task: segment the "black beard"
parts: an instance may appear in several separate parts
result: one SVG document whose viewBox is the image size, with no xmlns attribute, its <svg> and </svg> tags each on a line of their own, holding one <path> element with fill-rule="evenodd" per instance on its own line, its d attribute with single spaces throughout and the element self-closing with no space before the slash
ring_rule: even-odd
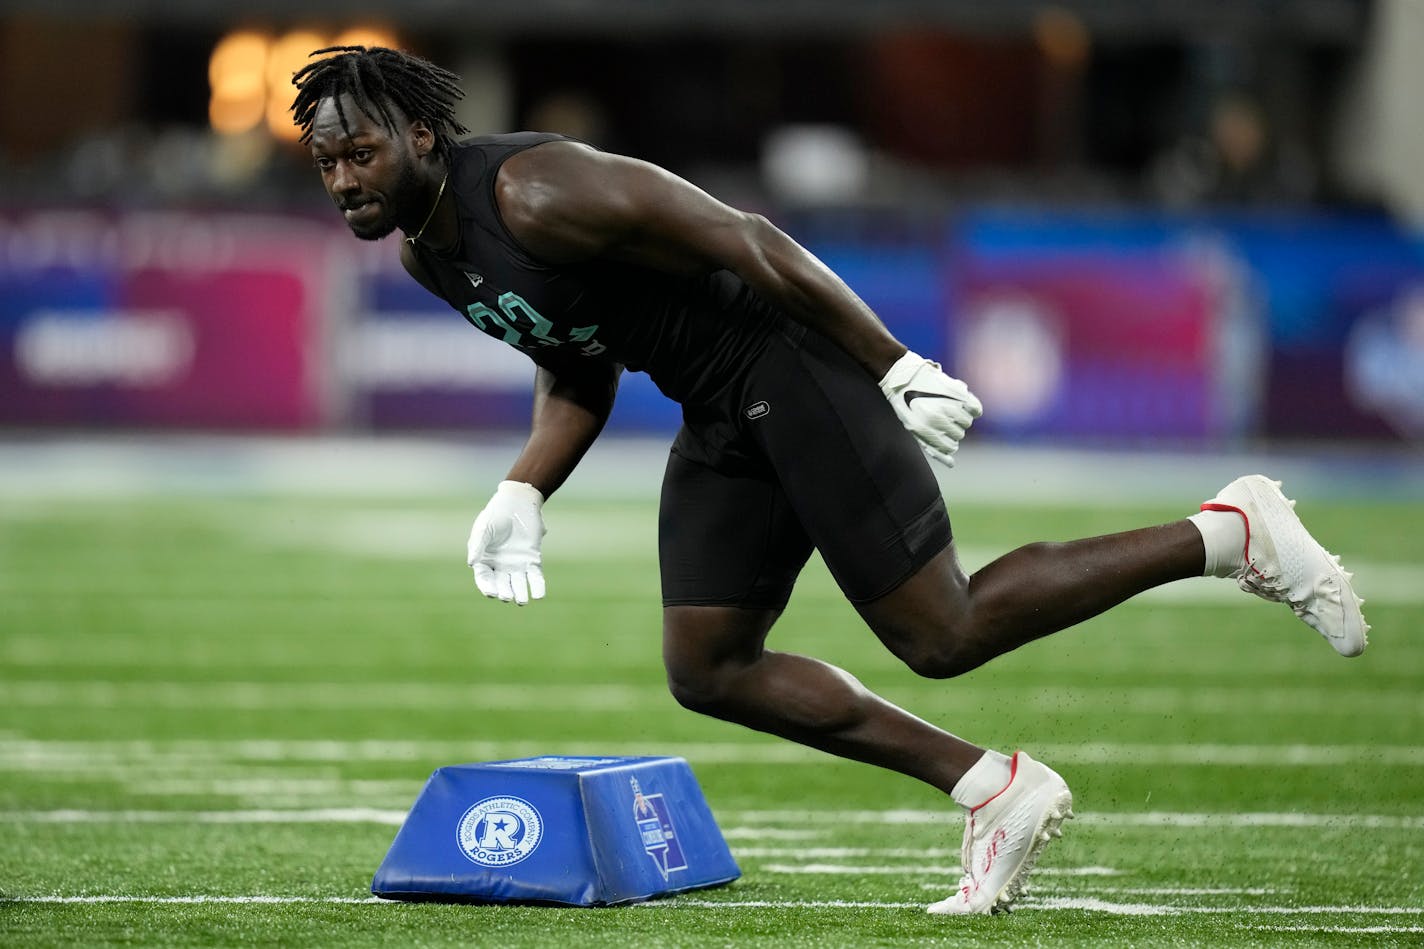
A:
<svg viewBox="0 0 1424 949">
<path fill-rule="evenodd" d="M 383 214 L 375 221 L 366 226 L 349 225 L 354 235 L 361 240 L 376 241 L 383 239 L 395 231 L 398 226 L 395 209 L 420 206 L 423 198 L 422 184 L 414 162 L 406 159 L 403 163 L 397 182 L 387 193 L 387 198 L 382 200 Z"/>
<path fill-rule="evenodd" d="M 386 215 L 368 227 L 360 227 L 354 224 L 349 225 L 352 232 L 358 239 L 369 241 L 378 241 L 390 235 L 397 227 Z"/>
</svg>

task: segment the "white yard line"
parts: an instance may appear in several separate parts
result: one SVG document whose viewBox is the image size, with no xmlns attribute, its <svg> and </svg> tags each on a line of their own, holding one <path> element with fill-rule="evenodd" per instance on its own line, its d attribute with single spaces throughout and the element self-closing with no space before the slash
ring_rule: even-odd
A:
<svg viewBox="0 0 1424 949">
<path fill-rule="evenodd" d="M 1088 825 L 1190 828 L 1254 828 L 1277 827 L 1287 828 L 1382 829 L 1424 830 L 1424 816 L 1408 815 L 1385 815 L 1346 813 L 1317 814 L 1294 812 L 1195 813 L 1185 812 L 1097 813 L 1089 811 L 1079 815 L 1078 819 Z"/>
<path fill-rule="evenodd" d="M 784 864 L 771 863 L 760 865 L 759 871 L 791 875 L 842 875 L 851 876 L 874 875 L 926 875 L 959 877 L 963 871 L 959 865 L 853 865 L 812 863 L 798 864 Z M 1041 867 L 1034 870 L 1035 876 L 1097 877 L 1119 875 L 1121 871 L 1108 867 L 1088 866 L 1084 867 Z M 736 857 L 745 856 L 737 850 Z"/>
<path fill-rule="evenodd" d="M 95 810 L 73 809 L 0 811 L 0 823 L 200 823 L 223 824 L 303 823 L 362 823 L 401 824 L 407 812 L 403 809 L 351 808 L 209 810 Z M 1084 824 L 1117 827 L 1163 827 L 1208 829 L 1235 828 L 1306 828 L 1424 830 L 1424 817 L 1395 815 L 1279 813 L 1110 812 L 1081 814 L 1078 819 Z M 797 825 L 855 824 L 958 825 L 961 819 L 951 811 L 767 811 L 725 812 L 721 815 L 730 828 L 724 836 L 737 839 L 799 839 L 807 835 Z M 749 848 L 748 856 L 790 857 L 839 856 L 955 856 L 957 851 L 941 848 L 918 850 L 878 850 L 850 848 Z M 780 824 L 780 827 L 745 827 L 738 824 Z"/>
<path fill-rule="evenodd" d="M 454 763 L 554 754 L 612 756 L 681 756 L 695 762 L 756 764 L 826 762 L 826 755 L 788 742 L 627 742 L 557 741 L 405 740 L 267 739 L 147 741 L 49 741 L 26 739 L 0 739 L 0 770 L 78 770 L 98 775 L 109 769 L 128 770 L 161 766 L 165 771 L 176 765 L 230 762 L 381 762 L 412 761 Z"/>
<path fill-rule="evenodd" d="M 1114 902 L 1088 897 L 1026 898 L 1018 904 L 1018 911 L 1095 912 L 1121 916 L 1184 916 L 1195 915 L 1288 916 L 1303 915 L 1416 916 L 1424 914 L 1424 907 L 1348 905 L 1340 906 L 1180 906 L 1168 904 Z M 46 904 L 170 904 L 174 905 L 229 904 L 295 904 L 402 905 L 398 902 L 376 898 L 251 895 L 213 895 L 167 896 L 102 894 L 69 896 L 52 895 L 0 897 L 0 903 Z M 851 909 L 924 910 L 924 902 L 831 900 L 813 901 L 785 900 L 713 900 L 685 897 L 673 897 L 637 904 L 633 908 L 738 910 L 749 909 Z M 1411 925 L 1387 926 L 1250 925 L 1245 928 L 1264 931 L 1283 931 L 1361 933 L 1424 933 L 1424 927 Z"/>
<path fill-rule="evenodd" d="M 385 682 L 277 682 L 243 681 L 214 682 L 21 679 L 0 682 L 0 706 L 36 708 L 108 708 L 259 710 L 286 709 L 440 709 L 560 710 L 598 712 L 673 710 L 676 704 L 664 685 L 600 684 Z M 941 684 L 906 680 L 906 685 L 886 690 L 888 698 L 907 705 L 952 701 L 956 707 L 976 707 L 990 700 L 1010 703 L 1017 707 L 1061 713 L 1067 709 L 1113 707 L 1141 713 L 1207 712 L 1243 714 L 1256 711 L 1320 713 L 1321 691 L 1318 687 L 1272 686 L 1244 688 L 1166 686 L 1128 687 L 1090 685 L 1013 687 L 958 684 L 947 694 Z M 1367 705 L 1374 711 L 1406 715 L 1424 715 L 1424 701 L 1415 687 L 1330 688 L 1330 700 L 1342 706 Z"/>
<path fill-rule="evenodd" d="M 1099 897 L 1105 895 L 1122 896 L 1126 895 L 1135 896 L 1153 895 L 1172 896 L 1227 895 L 1250 896 L 1276 896 L 1286 891 L 1269 888 L 1250 887 L 1246 888 L 1228 887 L 1123 887 L 1091 885 L 1087 887 L 1073 886 L 1078 895 Z M 920 888 L 927 891 L 943 892 L 946 884 L 942 881 L 935 883 L 921 883 Z M 1035 868 L 1034 873 L 1035 879 L 1044 875 L 1054 875 L 1045 871 L 1053 868 Z M 1053 889 L 1057 889 L 1064 884 L 1055 883 Z"/>
<path fill-rule="evenodd" d="M 1185 828 L 1272 827 L 1393 829 L 1424 829 L 1424 816 L 1359 814 L 1355 813 L 1315 814 L 1292 812 L 1083 812 L 1076 818 L 1083 823 L 1123 827 L 1181 827 Z M 892 810 L 878 811 L 760 810 L 726 812 L 725 820 L 747 824 L 769 823 L 788 826 L 830 824 L 938 824 L 958 821 L 958 816 L 949 811 Z"/>
<path fill-rule="evenodd" d="M 803 864 L 787 864 L 769 863 L 759 866 L 759 872 L 790 875 L 837 875 L 850 876 L 891 875 L 938 876 L 958 878 L 963 872 L 961 866 L 935 865 L 854 865 L 807 863 Z"/>
<path fill-rule="evenodd" d="M 815 847 L 736 847 L 736 856 L 745 858 L 768 859 L 789 858 L 805 860 L 816 859 L 843 859 L 860 858 L 911 859 L 918 858 L 927 859 L 952 857 L 959 858 L 960 848 L 931 847 L 925 848 Z"/>
<path fill-rule="evenodd" d="M 423 761 L 466 762 L 547 754 L 664 756 L 674 754 L 696 764 L 825 764 L 827 755 L 789 742 L 666 742 L 470 741 L 294 739 L 180 740 L 167 742 L 139 740 L 81 741 L 0 738 L 0 770 L 52 771 L 79 770 L 91 775 L 142 768 L 170 773 L 185 764 L 204 765 L 219 762 L 302 762 Z M 1046 744 L 1035 746 L 1035 754 L 1058 765 L 1104 765 L 1148 767 L 1179 765 L 1307 767 L 1362 764 L 1398 767 L 1424 767 L 1424 745 L 1206 744 L 1120 743 Z"/>
<path fill-rule="evenodd" d="M 411 801 L 422 785 L 424 775 L 407 779 L 378 780 L 316 777 L 214 777 L 204 778 L 124 779 L 124 788 L 134 793 L 158 796 L 224 795 L 275 807 L 271 802 L 279 799 L 301 802 L 297 805 L 336 801 L 344 803 L 360 802 L 368 805 L 376 801 Z"/>
<path fill-rule="evenodd" d="M 1102 743 L 1058 744 L 1046 743 L 1036 746 L 1035 754 L 1045 760 L 1074 764 L 1148 765 L 1325 766 L 1348 764 L 1369 764 L 1411 766 L 1424 766 L 1424 746 L 1336 745 L 1289 744 L 1275 745 L 1202 743 L 1175 744 L 1139 743 Z"/>
<path fill-rule="evenodd" d="M 1254 887 L 1239 888 L 1235 887 L 1093 887 L 1093 894 L 1124 895 L 1161 895 L 1176 896 L 1221 895 L 1270 896 L 1279 895 L 1282 891 L 1274 888 Z"/>
<path fill-rule="evenodd" d="M 1254 931 L 1277 932 L 1299 932 L 1341 934 L 1411 934 L 1424 933 L 1424 926 L 1325 926 L 1309 925 L 1301 926 L 1249 925 L 1242 927 Z"/>
<path fill-rule="evenodd" d="M 0 682 L 0 705 L 14 707 L 216 709 L 245 711 L 279 709 L 434 709 L 447 708 L 525 711 L 646 711 L 675 708 L 677 704 L 665 687 L 612 684 L 561 685 L 484 683 L 441 683 L 235 682 L 178 682 L 41 680 Z"/>
<path fill-rule="evenodd" d="M 328 765 L 298 767 L 256 764 L 172 761 L 163 763 L 81 767 L 8 769 L 11 776 L 21 773 L 47 784 L 109 784 L 117 796 L 132 796 L 148 801 L 165 798 L 221 797 L 225 806 L 235 809 L 283 810 L 334 807 L 396 808 L 410 805 L 422 787 L 429 771 L 412 769 L 409 777 L 381 780 L 330 776 Z M 1147 827 L 1238 827 L 1419 829 L 1424 826 L 1424 816 L 1402 815 L 1267 813 L 1098 812 L 1082 808 L 1080 826 L 1098 824 Z M 783 818 L 780 814 L 755 811 L 744 814 L 728 811 L 728 828 L 752 840 L 799 839 L 830 835 L 833 822 L 808 815 Z M 956 824 L 960 817 L 953 807 L 938 811 L 851 812 L 863 822 L 937 826 Z M 803 826 L 794 830 L 775 830 L 767 821 L 791 820 Z M 0 777 L 8 771 L 0 766 Z"/>
<path fill-rule="evenodd" d="M 368 823 L 398 826 L 404 823 L 408 811 L 361 808 L 327 808 L 302 810 L 173 811 L 127 810 L 106 811 L 65 809 L 45 811 L 0 811 L 0 822 L 13 823 L 91 824 L 112 823 L 237 824 Z"/>
<path fill-rule="evenodd" d="M 331 904 L 384 905 L 392 902 L 374 897 L 362 898 L 281 896 L 252 895 L 242 896 L 201 895 L 185 896 L 103 895 L 82 895 L 78 896 L 0 896 L 0 903 L 83 904 L 135 903 L 144 904 Z"/>
<path fill-rule="evenodd" d="M 1126 916 L 1161 916 L 1238 914 L 1242 916 L 1263 915 L 1351 915 L 1407 916 L 1424 914 L 1424 908 L 1356 905 L 1328 906 L 1183 906 L 1168 904 L 1115 902 L 1086 897 L 1026 898 L 1015 905 L 1015 911 L 1087 911 Z M 864 901 L 723 901 L 684 897 L 675 897 L 637 905 L 649 908 L 690 909 L 795 908 L 874 908 L 884 909 L 923 908 L 923 903 Z M 1385 931 L 1399 931 L 1388 927 Z"/>
<path fill-rule="evenodd" d="M 675 897 L 667 899 L 634 904 L 635 908 L 708 909 L 913 909 L 923 911 L 926 903 L 920 902 L 863 901 L 841 900 L 801 901 L 744 900 L 718 901 L 683 897 Z"/>
<path fill-rule="evenodd" d="M 146 432 L 111 435 L 56 434 L 0 439 L 0 497 L 26 500 L 83 497 L 165 497 L 229 492 L 329 498 L 448 496 L 500 478 L 519 451 L 523 438 L 499 433 L 473 433 L 454 439 L 413 435 L 276 437 Z M 1300 452 L 1093 451 L 970 440 L 953 472 L 942 473 L 944 489 L 952 503 L 1064 503 L 1112 508 L 1131 502 L 1164 501 L 1191 506 L 1242 472 L 1262 471 L 1284 480 L 1292 497 L 1417 499 L 1424 496 L 1424 473 L 1409 449 Z M 612 433 L 597 441 L 559 497 L 656 498 L 673 433 L 641 436 Z"/>
<path fill-rule="evenodd" d="M 766 827 L 741 827 L 729 826 L 722 829 L 723 837 L 728 840 L 807 840 L 825 837 L 831 834 L 831 830 L 790 829 Z"/>
<path fill-rule="evenodd" d="M 1183 906 L 1136 903 L 1119 903 L 1088 897 L 1029 897 L 1014 905 L 1016 909 L 1063 910 L 1098 911 L 1118 915 L 1180 915 L 1203 914 L 1284 915 L 1360 914 L 1365 915 L 1424 915 L 1424 907 L 1416 906 L 1313 905 L 1303 906 Z"/>
</svg>

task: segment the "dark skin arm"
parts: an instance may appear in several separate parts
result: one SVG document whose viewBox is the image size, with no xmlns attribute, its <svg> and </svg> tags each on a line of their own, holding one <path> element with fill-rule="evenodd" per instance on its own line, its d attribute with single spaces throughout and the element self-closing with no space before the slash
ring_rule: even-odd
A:
<svg viewBox="0 0 1424 949">
<path fill-rule="evenodd" d="M 907 351 L 863 301 L 815 257 L 763 217 L 734 209 L 671 173 L 646 162 L 601 152 L 575 142 L 551 142 L 520 152 L 502 164 L 496 183 L 496 200 L 505 225 L 519 243 L 540 260 L 556 265 L 606 258 L 676 274 L 696 275 L 719 269 L 729 269 L 793 317 L 823 333 L 853 357 L 877 380 Z M 618 369 L 596 371 L 578 359 L 541 367 L 537 381 L 532 435 L 511 471 L 508 479 L 532 482 L 546 497 L 568 476 L 596 437 L 611 410 Z M 431 289 L 425 277 L 403 247 L 402 258 L 413 276 Z"/>
<path fill-rule="evenodd" d="M 579 356 L 560 357 L 553 353 L 538 358 L 534 390 L 534 401 L 530 436 L 507 476 L 507 480 L 525 482 L 534 486 L 547 499 L 567 478 L 600 433 L 612 409 L 622 367 L 610 362 Z M 402 242 L 400 255 L 402 264 L 414 279 L 433 294 L 439 296 L 439 290 L 408 244 Z"/>
<path fill-rule="evenodd" d="M 613 406 L 622 367 L 612 363 L 575 357 L 552 367 L 539 364 L 534 385 L 534 401 L 530 435 L 506 479 L 532 484 L 547 499 L 567 478 L 600 433 Z"/>
<path fill-rule="evenodd" d="M 725 268 L 737 274 L 767 299 L 838 344 L 878 380 L 906 350 L 863 301 L 815 257 L 764 218 L 729 207 L 684 180 L 656 166 L 635 159 L 603 153 L 574 142 L 550 142 L 514 155 L 502 165 L 496 185 L 497 204 L 510 232 L 534 257 L 555 264 L 608 258 L 672 273 L 692 275 Z"/>
</svg>

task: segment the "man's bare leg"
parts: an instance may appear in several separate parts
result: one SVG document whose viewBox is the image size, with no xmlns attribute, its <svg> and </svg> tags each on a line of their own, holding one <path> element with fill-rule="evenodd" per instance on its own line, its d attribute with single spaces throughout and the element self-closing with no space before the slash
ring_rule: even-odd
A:
<svg viewBox="0 0 1424 949">
<path fill-rule="evenodd" d="M 984 750 L 922 720 L 869 691 L 851 674 L 817 659 L 764 649 L 764 639 L 781 611 L 702 606 L 673 606 L 664 609 L 664 658 L 672 693 L 688 708 L 844 757 L 886 768 L 923 780 L 949 794 L 967 769 L 984 754 Z"/>
<path fill-rule="evenodd" d="M 1018 548 L 968 576 L 960 565 L 953 543 L 902 585 L 882 598 L 858 606 L 862 616 L 890 650 L 919 674 L 940 678 L 961 674 L 1028 642 L 1082 622 L 1146 590 L 1168 582 L 1202 575 L 1205 556 L 1201 532 L 1187 521 L 1061 543 L 1037 543 Z"/>
<path fill-rule="evenodd" d="M 952 545 L 893 592 L 858 609 L 891 650 L 920 674 L 938 677 L 958 674 L 1031 640 L 1082 621 L 1150 587 L 1203 572 L 1202 535 L 1189 523 L 1180 523 L 1060 544 L 1033 544 L 1009 553 L 968 578 L 963 572 Z M 689 708 L 834 754 L 911 775 L 950 794 L 969 769 L 984 756 L 984 750 L 926 722 L 869 691 L 849 673 L 816 659 L 764 649 L 765 639 L 780 611 L 706 606 L 673 606 L 664 609 L 664 658 L 673 694 Z"/>
</svg>

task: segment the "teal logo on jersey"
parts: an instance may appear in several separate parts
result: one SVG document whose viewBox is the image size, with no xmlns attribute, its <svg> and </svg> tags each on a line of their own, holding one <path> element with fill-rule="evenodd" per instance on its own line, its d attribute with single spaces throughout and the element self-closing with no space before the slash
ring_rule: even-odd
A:
<svg viewBox="0 0 1424 949">
<path fill-rule="evenodd" d="M 567 339 L 558 339 L 553 323 L 542 315 L 517 293 L 507 290 L 497 298 L 498 310 L 480 302 L 469 304 L 466 309 L 468 320 L 483 332 L 518 348 L 531 349 L 537 346 L 560 346 L 568 344 L 583 344 L 580 351 L 586 355 L 598 355 L 607 349 L 594 338 L 599 325 L 571 328 Z"/>
</svg>

